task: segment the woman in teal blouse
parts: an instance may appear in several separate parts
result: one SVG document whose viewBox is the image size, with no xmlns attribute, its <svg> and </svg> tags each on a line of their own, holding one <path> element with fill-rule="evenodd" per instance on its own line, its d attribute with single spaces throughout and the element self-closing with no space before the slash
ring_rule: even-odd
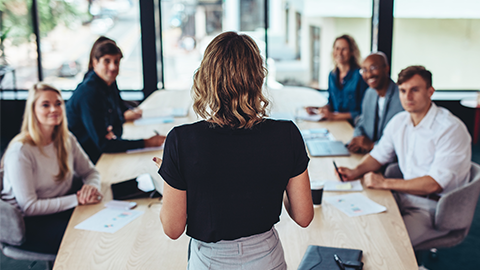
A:
<svg viewBox="0 0 480 270">
<path fill-rule="evenodd" d="M 364 81 L 359 72 L 359 67 L 360 53 L 357 45 L 354 39 L 348 35 L 343 35 L 335 39 L 332 56 L 335 63 L 335 68 L 330 72 L 328 88 L 329 96 L 327 105 L 321 108 L 315 107 L 308 107 L 307 110 L 310 114 L 323 114 L 322 119 L 331 120 L 348 120 L 353 122 L 357 116 L 361 114 L 361 105 L 364 94 L 368 86 Z"/>
</svg>

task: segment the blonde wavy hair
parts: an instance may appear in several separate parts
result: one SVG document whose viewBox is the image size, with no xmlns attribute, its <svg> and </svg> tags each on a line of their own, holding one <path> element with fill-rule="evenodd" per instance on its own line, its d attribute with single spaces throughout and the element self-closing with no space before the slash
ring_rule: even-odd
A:
<svg viewBox="0 0 480 270">
<path fill-rule="evenodd" d="M 345 40 L 348 44 L 350 49 L 351 55 L 350 62 L 349 60 L 350 68 L 351 69 L 360 67 L 360 60 L 361 58 L 360 51 L 356 42 L 352 36 L 345 34 L 336 38 L 333 44 L 333 48 L 335 48 L 335 42 L 341 39 Z M 332 52 L 332 58 L 335 64 L 335 69 L 337 68 L 337 64 L 334 60 L 333 51 Z"/>
<path fill-rule="evenodd" d="M 199 68 L 194 75 L 194 83 L 192 88 L 193 108 L 196 114 L 216 124 L 233 128 L 251 128 L 256 124 L 262 121 L 267 114 L 266 109 L 269 102 L 262 93 L 262 86 L 267 73 L 258 47 L 253 39 L 246 35 L 233 32 L 224 32 L 214 38 L 205 50 L 204 57 Z"/>
<path fill-rule="evenodd" d="M 40 125 L 34 109 L 35 108 L 35 104 L 42 92 L 49 91 L 53 91 L 59 95 L 63 112 L 62 115 L 62 120 L 60 124 L 53 129 L 52 139 L 56 151 L 59 169 L 59 173 L 55 176 L 57 181 L 63 181 L 70 170 L 68 163 L 68 154 L 70 151 L 70 147 L 69 134 L 66 115 L 65 104 L 63 99 L 59 90 L 45 83 L 39 82 L 31 87 L 29 90 L 27 99 L 20 133 L 13 138 L 9 145 L 10 145 L 14 142 L 21 142 L 25 144 L 27 143 L 31 145 L 36 146 L 40 149 L 41 153 L 44 154 L 43 149 L 44 142 L 46 141 L 40 129 Z M 2 168 L 3 166 L 3 159 L 2 161 Z"/>
</svg>

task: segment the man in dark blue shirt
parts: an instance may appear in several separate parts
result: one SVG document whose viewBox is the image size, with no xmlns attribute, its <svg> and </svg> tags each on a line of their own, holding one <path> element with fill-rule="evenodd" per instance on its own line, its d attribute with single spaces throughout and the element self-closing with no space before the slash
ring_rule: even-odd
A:
<svg viewBox="0 0 480 270">
<path fill-rule="evenodd" d="M 93 70 L 86 75 L 83 82 L 79 84 L 66 106 L 69 130 L 74 134 L 94 164 L 95 164 L 103 153 L 123 152 L 130 149 L 159 146 L 163 144 L 165 137 L 157 135 L 145 140 L 121 140 L 123 130 L 122 126 L 125 121 L 118 90 L 115 81 L 119 71 L 119 66 L 122 55 L 121 51 L 114 42 L 107 40 L 94 47 L 93 56 Z"/>
</svg>

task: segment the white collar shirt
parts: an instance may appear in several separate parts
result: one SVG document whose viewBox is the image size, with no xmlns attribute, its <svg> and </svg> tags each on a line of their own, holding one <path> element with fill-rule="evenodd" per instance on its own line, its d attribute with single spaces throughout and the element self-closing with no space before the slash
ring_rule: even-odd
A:
<svg viewBox="0 0 480 270">
<path fill-rule="evenodd" d="M 394 161 L 395 154 L 398 158 L 399 167 L 405 180 L 426 176 L 432 177 L 443 189 L 440 196 L 468 183 L 471 164 L 471 138 L 463 122 L 444 108 L 438 107 L 432 102 L 430 109 L 418 125 L 414 126 L 409 113 L 405 111 L 397 114 L 389 121 L 379 142 L 369 154 L 383 165 Z"/>
</svg>

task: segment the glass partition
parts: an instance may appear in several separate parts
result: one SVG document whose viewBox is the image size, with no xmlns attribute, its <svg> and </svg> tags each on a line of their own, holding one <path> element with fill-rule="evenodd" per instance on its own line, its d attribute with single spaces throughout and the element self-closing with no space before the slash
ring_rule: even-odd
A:
<svg viewBox="0 0 480 270">
<path fill-rule="evenodd" d="M 328 75 L 333 67 L 332 56 L 332 49 L 335 38 L 346 33 L 353 36 L 357 43 L 363 57 L 369 54 L 371 41 L 372 0 L 306 0 L 302 1 L 290 0 L 269 0 L 269 9 L 268 50 L 269 59 L 269 75 L 276 79 L 273 83 L 270 76 L 269 81 L 271 86 L 291 85 L 306 86 L 323 89 L 328 89 Z"/>
<path fill-rule="evenodd" d="M 28 89 L 38 81 L 37 51 L 31 17 L 31 0 L 27 1 L 2 0 L 0 3 L 0 89 L 4 90 L 21 89 Z"/>
<path fill-rule="evenodd" d="M 239 31 L 253 37 L 265 56 L 264 4 L 264 0 L 231 0 L 227 1 L 215 0 L 172 0 L 170 1 L 161 1 L 162 21 L 163 61 L 165 89 L 174 90 L 172 89 L 186 90 L 190 89 L 193 83 L 193 74 L 200 64 L 205 48 L 214 37 L 224 31 Z"/>
<path fill-rule="evenodd" d="M 90 1 L 86 0 L 66 1 L 59 1 L 39 0 L 39 13 L 41 40 L 42 64 L 44 80 L 62 90 L 74 90 L 82 80 L 88 68 L 89 54 L 94 41 L 100 36 L 105 36 L 114 40 L 122 51 L 123 55 L 120 66 L 120 72 L 117 78 L 117 82 L 120 90 L 143 90 L 143 85 L 139 5 L 139 0 L 102 0 Z"/>
<path fill-rule="evenodd" d="M 440 5 L 437 0 L 396 0 L 394 8 L 394 22 L 392 54 L 392 79 L 396 80 L 400 71 L 404 68 L 411 65 L 423 65 L 433 73 L 433 85 L 436 89 L 449 90 L 480 90 L 480 84 L 478 78 L 478 64 L 480 60 L 480 2 L 475 0 L 443 0 Z"/>
</svg>

